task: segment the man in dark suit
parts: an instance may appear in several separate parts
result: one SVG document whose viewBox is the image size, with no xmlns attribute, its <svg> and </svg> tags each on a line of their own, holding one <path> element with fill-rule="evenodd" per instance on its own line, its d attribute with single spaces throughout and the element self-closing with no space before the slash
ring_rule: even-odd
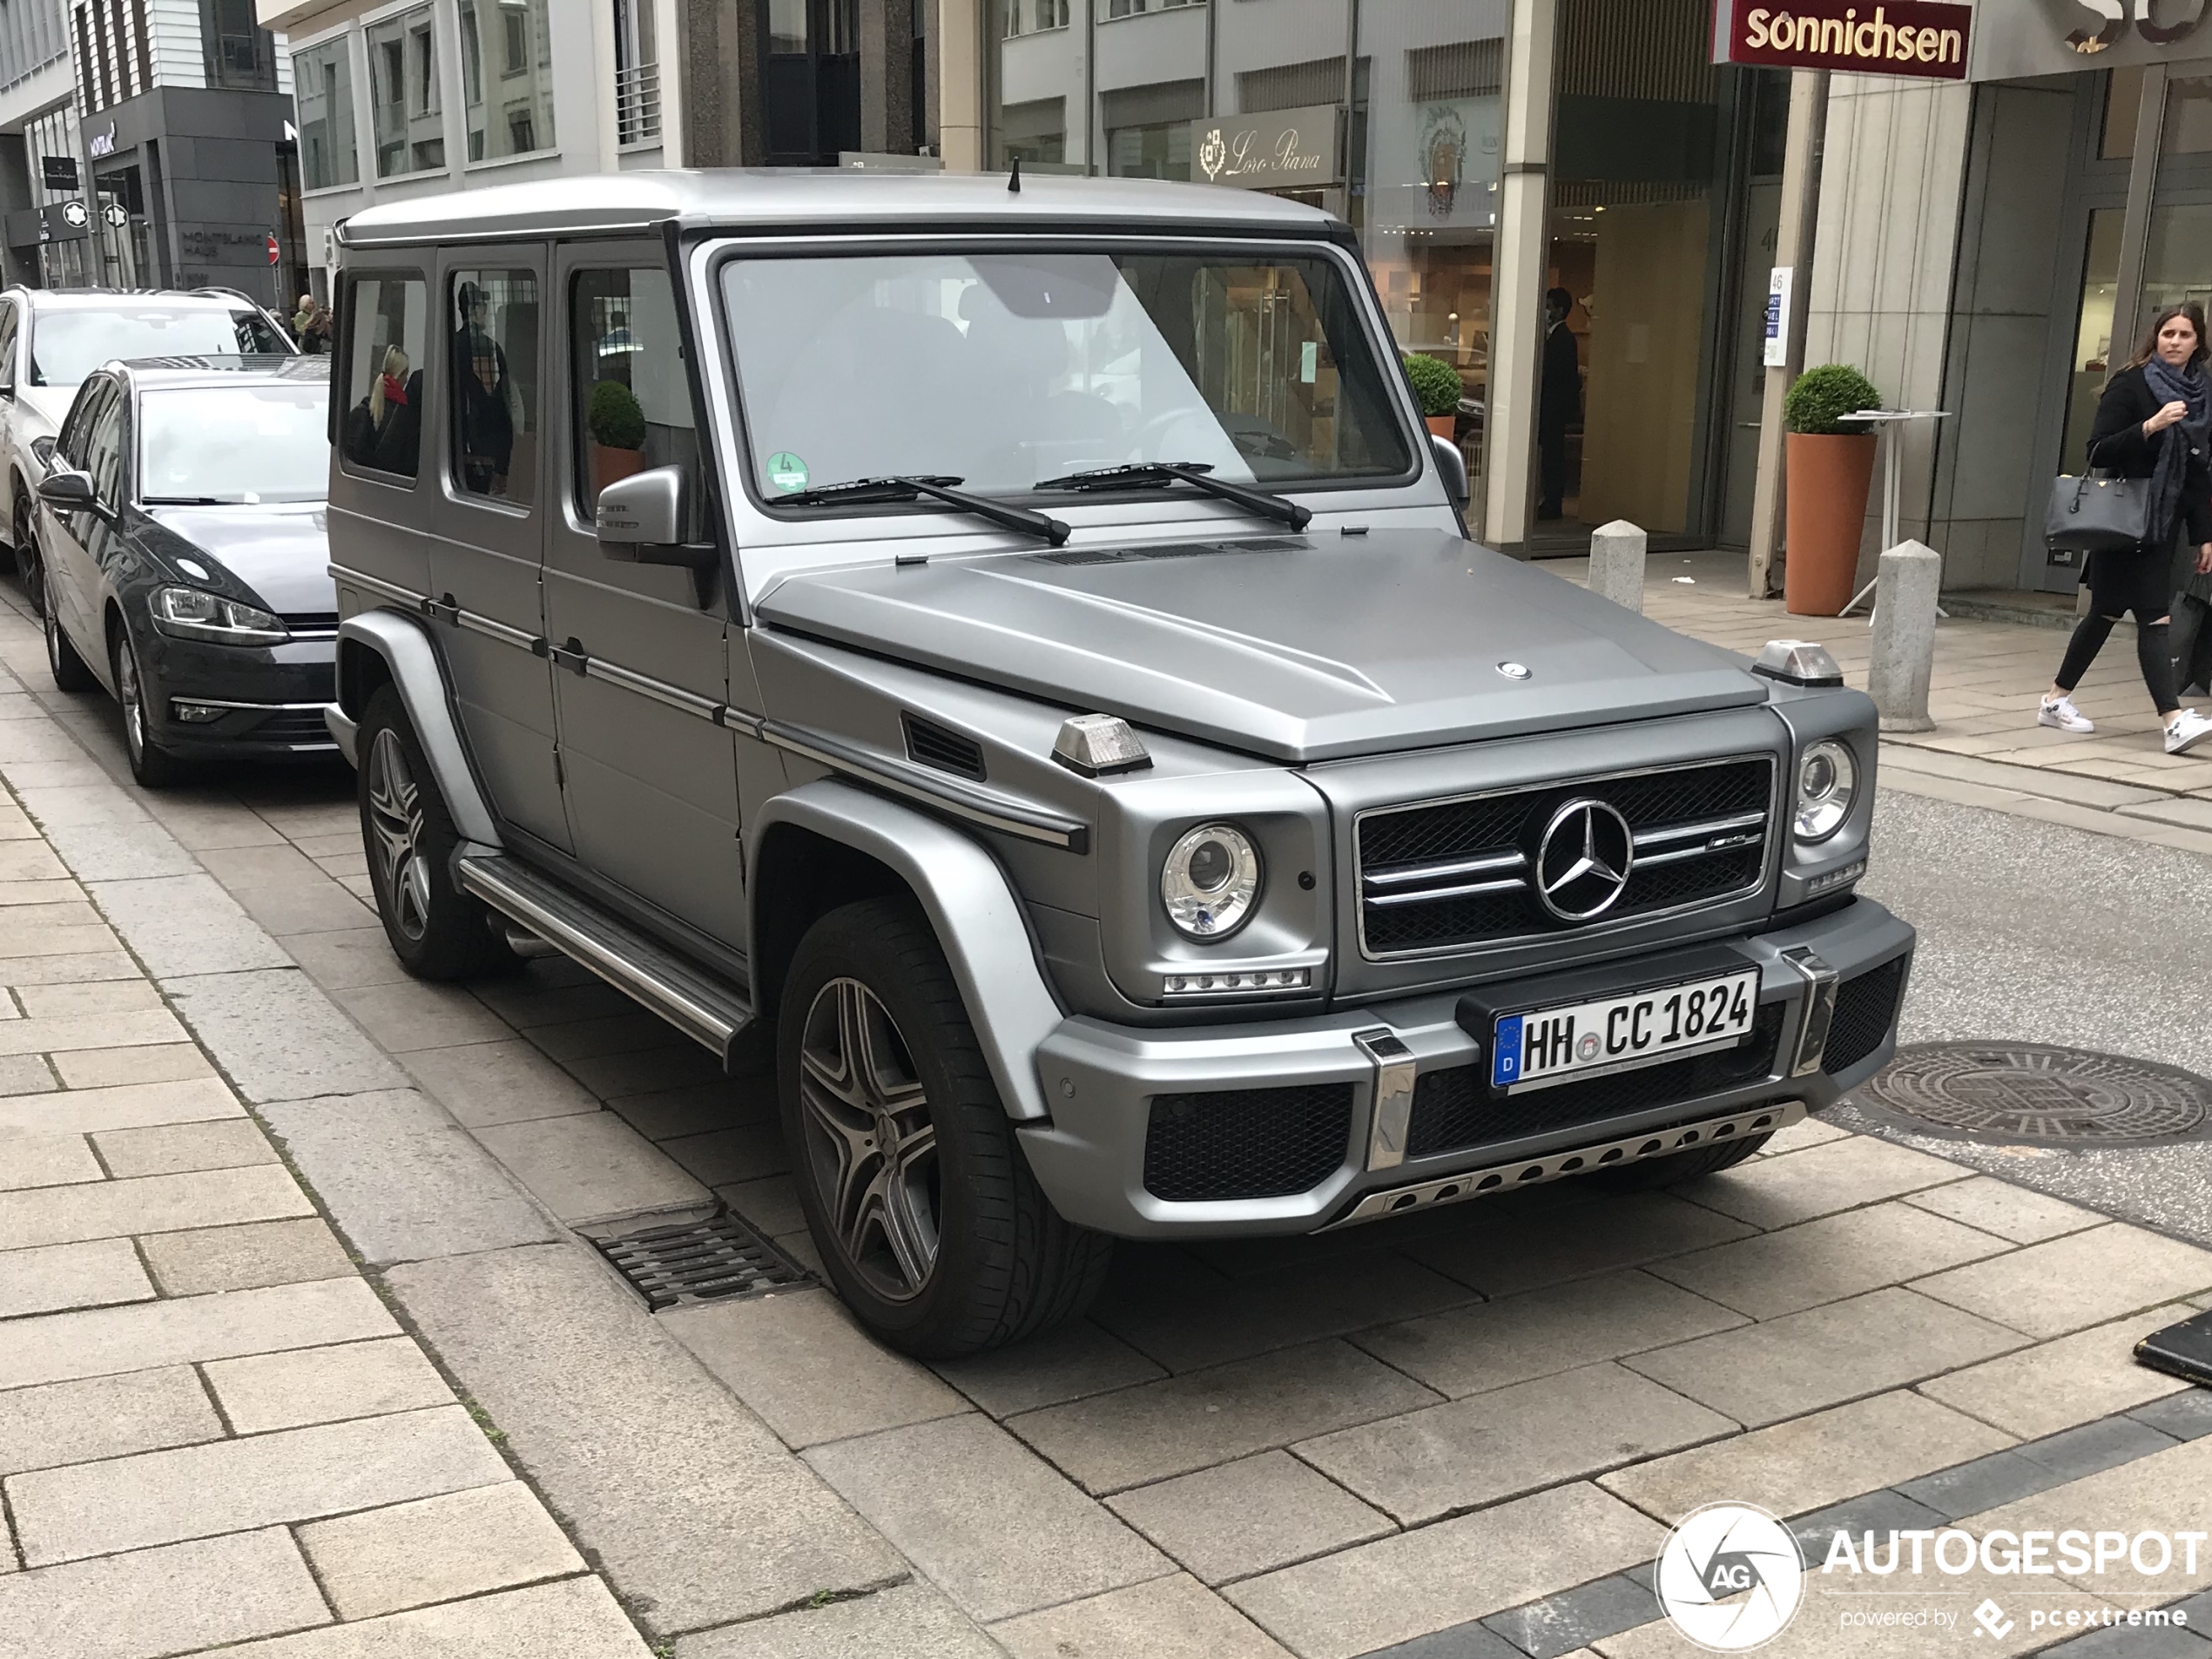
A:
<svg viewBox="0 0 2212 1659">
<path fill-rule="evenodd" d="M 1538 426 L 1541 492 L 1539 520 L 1557 520 L 1562 516 L 1568 467 L 1567 429 L 1581 414 L 1581 384 L 1577 341 L 1566 322 L 1575 301 L 1565 288 L 1553 287 L 1547 293 L 1548 327 L 1542 354 Z"/>
</svg>

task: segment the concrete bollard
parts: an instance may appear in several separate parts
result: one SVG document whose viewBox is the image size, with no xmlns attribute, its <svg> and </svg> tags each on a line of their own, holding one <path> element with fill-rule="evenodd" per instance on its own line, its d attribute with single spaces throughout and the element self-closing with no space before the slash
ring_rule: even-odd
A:
<svg viewBox="0 0 2212 1659">
<path fill-rule="evenodd" d="M 1588 586 L 1590 590 L 1632 611 L 1642 612 L 1648 538 L 1645 531 L 1624 520 L 1615 520 L 1596 529 L 1592 535 Z"/>
<path fill-rule="evenodd" d="M 1940 555 L 1921 543 L 1909 540 L 1880 554 L 1871 630 L 1869 690 L 1878 709 L 1881 731 L 1919 733 L 1935 728 L 1928 712 L 1941 567 Z"/>
</svg>

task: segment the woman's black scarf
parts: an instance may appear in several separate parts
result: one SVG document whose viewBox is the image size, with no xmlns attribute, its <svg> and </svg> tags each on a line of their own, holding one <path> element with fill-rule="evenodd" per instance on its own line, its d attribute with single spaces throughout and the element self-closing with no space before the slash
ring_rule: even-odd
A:
<svg viewBox="0 0 2212 1659">
<path fill-rule="evenodd" d="M 2178 370 L 2155 354 L 2143 365 L 2144 378 L 2155 401 L 2161 407 L 2175 401 L 2185 402 L 2188 412 L 2159 447 L 2151 482 L 2148 513 L 2148 546 L 2161 549 L 2171 548 L 2180 513 L 2181 500 L 2190 451 L 2202 452 L 2212 439 L 2212 395 L 2209 395 L 2207 377 L 2198 363 L 2192 361 Z"/>
</svg>

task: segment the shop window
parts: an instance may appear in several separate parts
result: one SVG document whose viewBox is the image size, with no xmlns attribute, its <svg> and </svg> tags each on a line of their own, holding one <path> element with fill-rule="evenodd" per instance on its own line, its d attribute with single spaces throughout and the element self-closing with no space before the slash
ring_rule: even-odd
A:
<svg viewBox="0 0 2212 1659">
<path fill-rule="evenodd" d="M 489 269 L 455 271 L 449 280 L 451 326 L 449 414 L 455 483 L 468 495 L 521 503 L 533 499 L 538 440 L 536 382 L 539 306 L 537 278 L 529 271 Z"/>
<path fill-rule="evenodd" d="M 662 266 L 581 271 L 573 280 L 570 312 L 570 412 L 577 502 L 583 517 L 592 517 L 600 489 L 641 469 L 678 465 L 691 482 L 691 499 L 698 503 L 698 448 L 669 276 Z"/>
<path fill-rule="evenodd" d="M 480 162 L 550 148 L 556 144 L 545 0 L 463 0 L 458 13 L 462 47 L 469 161 Z M 496 65 L 496 87 L 488 91 L 483 64 Z"/>
<path fill-rule="evenodd" d="M 2102 159 L 2132 158 L 2141 101 L 2143 71 L 2139 65 L 2114 69 L 2108 72 L 2100 151 Z"/>
<path fill-rule="evenodd" d="M 349 37 L 344 36 L 294 55 L 293 59 L 302 173 L 306 188 L 312 190 L 356 184 L 359 177 L 354 128 Z"/>
<path fill-rule="evenodd" d="M 1056 97 L 1003 105 L 999 129 L 997 165 L 1003 167 L 1016 158 L 1027 162 L 1061 164 L 1066 158 L 1066 99 Z"/>
<path fill-rule="evenodd" d="M 368 32 L 373 123 L 378 176 L 386 178 L 446 166 L 440 107 L 432 10 L 425 6 L 374 25 Z"/>
<path fill-rule="evenodd" d="M 1109 172 L 1112 176 L 1151 178 L 1189 182 L 1190 176 L 1190 127 L 1187 121 L 1110 130 L 1107 133 Z"/>
<path fill-rule="evenodd" d="M 427 290 L 422 279 L 412 275 L 358 277 L 348 288 L 343 332 L 345 412 L 339 439 L 342 458 L 354 466 L 412 479 L 417 475 L 424 397 L 423 361 L 428 333 Z"/>
</svg>

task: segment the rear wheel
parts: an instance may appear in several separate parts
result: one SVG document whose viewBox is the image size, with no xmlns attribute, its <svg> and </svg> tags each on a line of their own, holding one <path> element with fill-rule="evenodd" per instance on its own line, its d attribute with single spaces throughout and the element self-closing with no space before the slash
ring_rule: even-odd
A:
<svg viewBox="0 0 2212 1659">
<path fill-rule="evenodd" d="M 1615 1191 L 1642 1191 L 1672 1186 L 1736 1166 L 1757 1153 L 1771 1137 L 1770 1131 L 1739 1139 L 1731 1139 L 1594 1172 L 1585 1178 L 1593 1184 Z"/>
<path fill-rule="evenodd" d="M 358 732 L 360 813 L 373 891 L 388 939 L 403 967 L 416 978 L 446 980 L 512 969 L 517 961 L 489 908 L 455 886 L 450 864 L 460 838 L 395 687 L 387 685 L 370 696 Z"/>
<path fill-rule="evenodd" d="M 111 664 L 129 762 L 134 779 L 144 787 L 157 789 L 175 786 L 189 776 L 189 765 L 153 741 L 149 727 L 145 684 L 127 627 L 118 621 L 113 630 Z"/>
<path fill-rule="evenodd" d="M 1038 1187 L 1013 1133 L 941 947 L 911 904 L 874 900 L 842 907 L 819 921 L 800 942 L 784 989 L 778 1048 L 783 1122 L 810 1231 L 836 1288 L 859 1319 L 884 1343 L 921 1358 L 948 1358 L 1001 1345 L 1078 1315 L 1097 1293 L 1110 1260 L 1111 1240 L 1063 1221 Z"/>
<path fill-rule="evenodd" d="M 51 577 L 42 563 L 38 568 L 43 596 L 42 617 L 51 671 L 57 687 L 63 691 L 74 692 L 98 690 L 99 682 L 60 625 L 51 588 Z"/>
</svg>

